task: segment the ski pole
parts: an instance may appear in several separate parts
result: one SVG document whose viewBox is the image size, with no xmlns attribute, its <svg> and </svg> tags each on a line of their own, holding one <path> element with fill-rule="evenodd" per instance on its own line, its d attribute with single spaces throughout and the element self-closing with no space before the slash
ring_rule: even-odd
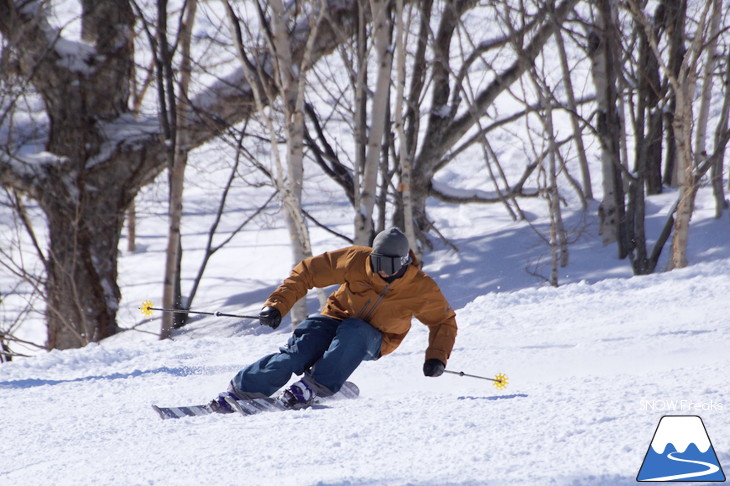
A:
<svg viewBox="0 0 730 486">
<path fill-rule="evenodd" d="M 470 374 L 460 371 L 459 372 L 448 370 L 444 370 L 445 373 L 474 378 L 479 379 L 487 380 L 493 382 L 493 385 L 498 389 L 504 389 L 508 384 L 508 379 L 507 374 L 501 373 L 496 374 L 494 378 Z"/>
<path fill-rule="evenodd" d="M 241 315 L 225 313 L 219 311 L 211 312 L 199 311 L 180 309 L 159 308 L 153 307 L 153 302 L 146 299 L 139 308 L 145 317 L 149 317 L 152 315 L 152 311 L 157 311 L 177 313 L 199 314 L 204 315 L 210 315 L 218 317 L 225 317 L 246 318 L 257 319 L 260 317 L 258 316 Z"/>
</svg>

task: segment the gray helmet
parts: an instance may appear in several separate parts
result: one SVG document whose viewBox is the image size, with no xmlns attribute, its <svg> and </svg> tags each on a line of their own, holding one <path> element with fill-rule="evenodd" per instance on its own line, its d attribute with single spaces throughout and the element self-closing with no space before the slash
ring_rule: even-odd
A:
<svg viewBox="0 0 730 486">
<path fill-rule="evenodd" d="M 396 227 L 392 227 L 379 233 L 374 239 L 373 244 L 372 251 L 370 256 L 373 269 L 376 273 L 381 270 L 390 275 L 397 273 L 401 268 L 410 262 L 409 253 L 409 243 L 407 238 L 403 232 Z"/>
</svg>

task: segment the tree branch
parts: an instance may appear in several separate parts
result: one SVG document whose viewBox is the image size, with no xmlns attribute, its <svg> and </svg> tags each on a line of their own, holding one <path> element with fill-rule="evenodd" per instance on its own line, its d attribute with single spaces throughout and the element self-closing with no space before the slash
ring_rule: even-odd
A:
<svg viewBox="0 0 730 486">
<path fill-rule="evenodd" d="M 440 155 L 444 154 L 449 148 L 454 146 L 475 124 L 474 113 L 479 115 L 483 114 L 496 98 L 525 72 L 541 51 L 544 45 L 578 2 L 578 0 L 564 0 L 555 10 L 552 18 L 541 26 L 530 42 L 512 65 L 495 78 L 475 99 L 475 107 L 474 111 L 469 110 L 453 121 L 443 133 L 443 137 L 435 137 L 423 145 L 422 153 L 426 153 L 431 150 Z M 537 14 L 541 16 L 545 16 L 551 7 L 547 6 Z"/>
</svg>

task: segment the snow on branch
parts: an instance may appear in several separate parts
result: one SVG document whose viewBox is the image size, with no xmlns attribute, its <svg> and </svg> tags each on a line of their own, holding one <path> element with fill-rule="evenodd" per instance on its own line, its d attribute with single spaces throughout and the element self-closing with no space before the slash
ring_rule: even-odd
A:
<svg viewBox="0 0 730 486">
<path fill-rule="evenodd" d="M 11 30 L 17 35 L 8 35 L 7 39 L 12 39 L 15 45 L 11 45 L 23 65 L 25 71 L 33 70 L 36 65 L 43 59 L 52 56 L 56 58 L 53 66 L 62 70 L 84 75 L 88 75 L 93 72 L 97 59 L 97 52 L 94 46 L 79 40 L 73 40 L 66 38 L 62 35 L 62 29 L 51 25 L 49 21 L 49 13 L 44 2 L 40 1 L 17 0 L 13 2 L 2 1 L 0 5 L 5 4 L 1 10 L 6 10 L 6 22 L 2 25 L 4 34 L 8 34 L 7 30 Z M 18 37 L 17 33 L 23 34 Z"/>
<path fill-rule="evenodd" d="M 151 115 L 143 115 L 135 116 L 129 113 L 124 113 L 114 120 L 107 122 L 99 122 L 99 127 L 104 136 L 104 142 L 101 146 L 100 152 L 86 161 L 86 168 L 90 169 L 111 159 L 121 149 L 128 151 L 136 151 L 148 146 L 159 142 L 161 134 L 158 117 Z"/>
<path fill-rule="evenodd" d="M 0 181 L 9 183 L 13 186 L 33 194 L 35 188 L 39 187 L 39 181 L 43 181 L 46 178 L 47 168 L 53 165 L 60 165 L 66 163 L 67 159 L 45 151 L 23 154 L 11 154 L 5 151 L 0 151 Z"/>
<path fill-rule="evenodd" d="M 50 43 L 50 47 L 54 50 L 58 58 L 56 65 L 75 73 L 87 76 L 93 74 L 96 55 L 96 49 L 92 46 L 82 41 L 75 41 L 63 38 L 59 36 L 53 39 L 49 39 Z"/>
</svg>

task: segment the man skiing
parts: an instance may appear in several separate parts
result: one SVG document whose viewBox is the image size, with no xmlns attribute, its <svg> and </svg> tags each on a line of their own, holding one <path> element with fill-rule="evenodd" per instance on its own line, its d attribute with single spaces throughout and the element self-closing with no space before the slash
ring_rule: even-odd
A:
<svg viewBox="0 0 730 486">
<path fill-rule="evenodd" d="M 303 408 L 311 405 L 317 396 L 326 397 L 335 394 L 363 360 L 376 360 L 396 349 L 409 331 L 413 316 L 429 327 L 430 332 L 423 369 L 424 375 L 434 377 L 442 374 L 454 344 L 457 331 L 455 314 L 433 279 L 420 270 L 414 253 L 410 250 L 407 238 L 397 227 L 378 233 L 373 242 L 373 247 L 351 246 L 306 259 L 296 265 L 289 276 L 269 297 L 259 315 L 261 324 L 277 329 L 282 318 L 309 289 L 340 285 L 330 296 L 320 314 L 310 316 L 296 327 L 286 346 L 277 353 L 268 355 L 240 370 L 231 381 L 228 390 L 210 403 L 211 409 L 223 413 L 233 412 L 225 397 L 236 400 L 271 396 L 288 382 L 293 373 L 304 376 L 281 393 L 277 399 L 287 408 Z"/>
</svg>

